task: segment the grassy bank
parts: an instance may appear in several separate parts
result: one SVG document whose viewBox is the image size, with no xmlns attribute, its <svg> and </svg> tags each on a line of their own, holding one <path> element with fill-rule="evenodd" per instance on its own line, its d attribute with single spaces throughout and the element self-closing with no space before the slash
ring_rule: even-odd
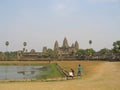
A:
<svg viewBox="0 0 120 90">
<path fill-rule="evenodd" d="M 37 78 L 39 80 L 47 79 L 52 78 L 57 78 L 64 77 L 64 74 L 60 73 L 60 71 L 58 69 L 56 64 L 54 63 L 50 64 L 47 65 L 48 71 L 49 72 L 47 72 L 43 75 Z"/>
</svg>

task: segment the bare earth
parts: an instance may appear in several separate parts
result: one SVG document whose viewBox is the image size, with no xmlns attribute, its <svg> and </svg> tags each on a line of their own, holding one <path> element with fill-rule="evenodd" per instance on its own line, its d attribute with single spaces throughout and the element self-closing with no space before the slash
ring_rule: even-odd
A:
<svg viewBox="0 0 120 90">
<path fill-rule="evenodd" d="M 76 79 L 64 81 L 60 81 L 44 82 L 0 82 L 0 90 L 120 90 L 120 62 L 104 62 L 104 63 L 97 65 L 96 66 L 94 70 L 94 74 L 93 72 L 92 75 L 89 76 L 89 75 L 85 77 L 84 76 L 79 79 Z M 66 63 L 74 63 L 72 62 L 63 62 Z M 77 64 L 82 62 L 75 62 Z M 87 64 L 89 63 L 88 61 Z M 87 73 L 90 74 L 92 73 Z M 94 63 L 93 61 L 92 63 Z M 91 70 L 93 70 L 92 68 Z M 60 63 L 61 65 L 61 62 Z"/>
</svg>

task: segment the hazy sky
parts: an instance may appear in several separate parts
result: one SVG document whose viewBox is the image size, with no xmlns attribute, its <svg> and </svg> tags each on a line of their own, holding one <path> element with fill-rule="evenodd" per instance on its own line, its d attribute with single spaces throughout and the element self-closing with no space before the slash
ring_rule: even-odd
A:
<svg viewBox="0 0 120 90">
<path fill-rule="evenodd" d="M 7 48 L 11 51 L 19 50 L 23 48 L 23 42 L 26 41 L 27 43 L 27 47 L 28 51 L 32 49 L 33 48 L 37 51 L 41 51 L 44 46 L 46 46 L 49 48 L 53 48 L 55 40 L 58 40 L 60 46 L 62 45 L 64 37 L 67 37 L 69 45 L 73 43 L 77 40 L 80 48 L 85 49 L 90 47 L 88 41 L 91 40 L 93 41 L 92 46 L 95 50 L 99 50 L 103 48 L 112 48 L 112 45 L 114 41 L 120 40 L 120 0 L 0 0 L 0 51 L 5 51 L 6 49 L 5 45 L 5 41 L 9 41 L 10 43 L 9 48 Z"/>
</svg>

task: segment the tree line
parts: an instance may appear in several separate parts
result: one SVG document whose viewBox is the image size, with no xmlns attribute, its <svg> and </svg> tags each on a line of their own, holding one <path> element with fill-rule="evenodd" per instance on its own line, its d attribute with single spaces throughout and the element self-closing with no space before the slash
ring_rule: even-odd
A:
<svg viewBox="0 0 120 90">
<path fill-rule="evenodd" d="M 91 49 L 92 40 L 89 40 L 89 42 L 90 48 L 86 49 L 79 49 L 75 52 L 73 53 L 68 54 L 70 55 L 59 56 L 58 53 L 51 49 L 47 49 L 47 51 L 42 53 L 43 54 L 39 54 L 38 57 L 39 58 L 51 58 L 51 59 L 53 58 L 58 59 L 59 57 L 59 59 L 63 58 L 61 59 L 66 58 L 64 59 L 69 58 L 75 58 L 79 60 L 109 60 L 120 61 L 120 41 L 117 41 L 113 42 L 113 47 L 112 49 L 104 48 L 98 51 L 95 51 L 92 47 Z M 5 43 L 6 47 L 6 52 L 0 52 L 0 60 L 16 60 L 17 58 L 17 51 L 13 52 L 8 51 L 8 47 L 10 43 L 8 42 L 10 41 L 6 41 Z M 27 47 L 27 42 L 23 42 L 23 45 L 24 47 L 22 51 L 23 51 L 23 53 L 27 52 L 26 45 Z"/>
</svg>

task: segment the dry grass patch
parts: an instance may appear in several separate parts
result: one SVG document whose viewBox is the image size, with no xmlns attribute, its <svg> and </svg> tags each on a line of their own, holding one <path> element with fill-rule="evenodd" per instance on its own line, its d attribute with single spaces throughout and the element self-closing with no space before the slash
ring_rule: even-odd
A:
<svg viewBox="0 0 120 90">
<path fill-rule="evenodd" d="M 82 77 L 89 77 L 96 73 L 98 73 L 96 72 L 100 70 L 97 70 L 101 67 L 98 67 L 105 63 L 104 61 L 60 61 L 56 63 L 58 63 L 58 64 L 67 70 L 68 70 L 69 72 L 72 67 L 75 71 L 75 74 L 77 74 L 77 69 L 79 64 L 81 64 L 81 65 L 83 68 Z"/>
</svg>

